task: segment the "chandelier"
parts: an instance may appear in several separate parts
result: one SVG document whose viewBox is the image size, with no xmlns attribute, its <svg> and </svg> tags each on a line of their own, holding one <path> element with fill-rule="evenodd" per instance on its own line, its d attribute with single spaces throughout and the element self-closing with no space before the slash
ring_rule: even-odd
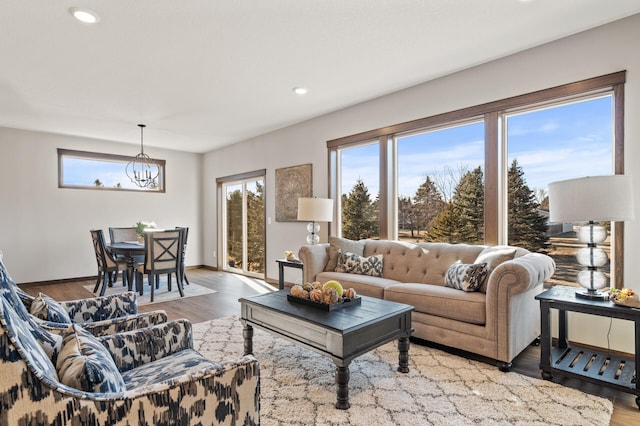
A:
<svg viewBox="0 0 640 426">
<path fill-rule="evenodd" d="M 143 132 L 145 125 L 143 124 L 138 124 L 141 131 L 141 151 L 127 165 L 125 171 L 131 182 L 143 188 L 156 186 L 159 173 L 159 167 L 154 160 L 144 153 L 143 142 Z"/>
</svg>

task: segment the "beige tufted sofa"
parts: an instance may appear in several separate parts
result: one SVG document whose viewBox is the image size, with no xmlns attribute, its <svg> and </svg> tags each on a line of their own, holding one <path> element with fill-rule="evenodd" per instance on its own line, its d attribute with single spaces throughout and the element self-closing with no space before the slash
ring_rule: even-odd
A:
<svg viewBox="0 0 640 426">
<path fill-rule="evenodd" d="M 497 360 L 501 370 L 508 371 L 514 358 L 539 336 L 539 306 L 534 297 L 543 290 L 543 282 L 555 272 L 555 264 L 550 257 L 520 248 L 507 246 L 493 247 L 474 245 L 439 243 L 408 243 L 397 241 L 364 240 L 363 256 L 367 257 L 378 254 L 383 254 L 383 269 L 381 278 L 333 271 L 335 260 L 330 261 L 330 253 L 337 253 L 336 243 L 331 249 L 329 243 L 303 246 L 299 251 L 299 257 L 304 265 L 303 273 L 305 282 L 337 280 L 347 287 L 353 287 L 359 294 L 409 304 L 415 307 L 412 318 L 414 337 L 474 353 Z M 481 291 L 467 292 L 444 286 L 445 275 L 450 265 L 458 261 L 468 264 L 475 263 L 479 255 L 489 256 L 500 251 L 510 253 L 513 258 L 491 268 Z"/>
</svg>

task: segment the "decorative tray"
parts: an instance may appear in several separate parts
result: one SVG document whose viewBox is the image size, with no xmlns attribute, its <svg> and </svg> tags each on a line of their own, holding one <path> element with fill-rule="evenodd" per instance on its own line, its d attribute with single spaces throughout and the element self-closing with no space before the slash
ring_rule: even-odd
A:
<svg viewBox="0 0 640 426">
<path fill-rule="evenodd" d="M 341 302 L 336 303 L 332 304 L 326 304 L 318 302 L 313 301 L 309 299 L 305 299 L 296 297 L 288 294 L 286 299 L 290 302 L 301 304 L 313 307 L 320 310 L 329 311 L 333 311 L 343 309 L 348 307 L 353 306 L 361 305 L 361 297 L 358 296 L 352 299 L 347 298 L 343 298 Z"/>
</svg>

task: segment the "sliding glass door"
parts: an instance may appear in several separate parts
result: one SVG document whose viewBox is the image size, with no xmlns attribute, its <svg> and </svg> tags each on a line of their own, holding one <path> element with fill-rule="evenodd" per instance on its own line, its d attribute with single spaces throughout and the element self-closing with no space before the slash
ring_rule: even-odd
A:
<svg viewBox="0 0 640 426">
<path fill-rule="evenodd" d="M 264 199 L 264 177 L 260 176 L 235 181 L 225 182 L 222 186 L 222 192 L 224 196 L 223 217 L 223 234 L 224 260 L 223 269 L 230 271 L 258 277 L 264 277 L 265 269 L 265 222 Z"/>
</svg>

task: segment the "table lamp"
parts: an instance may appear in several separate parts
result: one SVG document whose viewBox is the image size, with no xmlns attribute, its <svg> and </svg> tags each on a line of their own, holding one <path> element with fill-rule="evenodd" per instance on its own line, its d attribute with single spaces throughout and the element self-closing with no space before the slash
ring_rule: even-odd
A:
<svg viewBox="0 0 640 426">
<path fill-rule="evenodd" d="M 319 236 L 317 234 L 321 226 L 316 222 L 331 222 L 333 217 L 333 199 L 315 198 L 298 198 L 298 210 L 297 219 L 301 221 L 310 221 L 307 227 L 309 234 L 306 240 L 308 244 L 318 244 L 320 240 Z"/>
<path fill-rule="evenodd" d="M 632 185 L 630 176 L 620 175 L 609 175 L 579 178 L 549 183 L 549 209 L 551 222 L 589 222 L 577 230 L 578 240 L 588 246 L 578 250 L 577 257 L 579 263 L 588 268 L 578 273 L 577 281 L 583 288 L 576 292 L 577 297 L 599 300 L 607 299 L 607 294 L 598 290 L 607 286 L 607 279 L 603 272 L 597 269 L 606 265 L 608 259 L 606 251 L 596 246 L 607 238 L 607 230 L 594 222 L 630 220 L 634 218 Z"/>
</svg>

